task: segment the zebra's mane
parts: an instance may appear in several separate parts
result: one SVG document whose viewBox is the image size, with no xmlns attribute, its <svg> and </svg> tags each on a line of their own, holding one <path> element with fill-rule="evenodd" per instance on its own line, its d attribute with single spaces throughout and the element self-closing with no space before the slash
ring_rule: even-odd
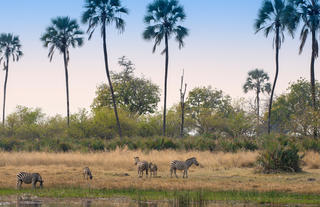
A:
<svg viewBox="0 0 320 207">
<path fill-rule="evenodd" d="M 188 161 L 195 160 L 197 159 L 194 157 L 187 159 L 186 162 Z"/>
</svg>

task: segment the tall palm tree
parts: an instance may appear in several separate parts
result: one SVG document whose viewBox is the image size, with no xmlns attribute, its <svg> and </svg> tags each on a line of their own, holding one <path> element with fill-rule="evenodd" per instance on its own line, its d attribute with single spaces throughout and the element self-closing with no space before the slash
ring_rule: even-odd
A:
<svg viewBox="0 0 320 207">
<path fill-rule="evenodd" d="M 51 25 L 46 28 L 46 32 L 41 36 L 41 41 L 43 42 L 44 46 L 49 48 L 48 58 L 49 58 L 51 63 L 55 50 L 58 50 L 63 56 L 65 72 L 66 85 L 67 105 L 67 120 L 68 128 L 70 125 L 69 98 L 69 87 L 68 68 L 68 64 L 70 59 L 69 52 L 69 48 L 72 47 L 72 48 L 79 47 L 83 45 L 83 31 L 81 31 L 79 25 L 76 20 L 71 19 L 68 17 L 58 17 L 51 20 Z"/>
<path fill-rule="evenodd" d="M 315 60 L 318 56 L 319 48 L 318 44 L 317 35 L 319 34 L 320 28 L 320 1 L 318 0 L 292 0 L 298 8 L 298 12 L 302 20 L 303 24 L 300 35 L 301 45 L 300 43 L 299 53 L 301 54 L 302 52 L 309 33 L 311 33 L 312 39 L 312 49 L 310 69 L 310 76 L 312 100 L 312 104 L 315 111 L 317 108 L 316 98 L 315 85 L 315 75 L 314 68 Z M 314 132 L 314 136 L 316 136 L 316 129 Z"/>
<path fill-rule="evenodd" d="M 247 93 L 252 90 L 255 91 L 256 95 L 257 113 L 257 122 L 258 126 L 260 122 L 259 119 L 260 115 L 259 111 L 260 107 L 260 93 L 265 93 L 265 91 L 268 95 L 271 91 L 271 84 L 267 81 L 269 81 L 269 75 L 262 70 L 256 69 L 254 70 L 250 71 L 249 70 L 247 79 L 243 87 L 244 92 Z"/>
<path fill-rule="evenodd" d="M 270 33 L 274 33 L 273 46 L 275 47 L 276 53 L 275 51 L 276 71 L 274 81 L 272 88 L 269 105 L 268 114 L 268 134 L 270 134 L 271 129 L 271 125 L 270 121 L 271 117 L 271 113 L 273 98 L 274 93 L 278 76 L 279 68 L 279 52 L 281 44 L 284 40 L 284 31 L 286 30 L 293 36 L 297 25 L 298 17 L 294 11 L 295 11 L 294 7 L 285 0 L 265 0 L 262 5 L 258 13 L 258 17 L 255 22 L 254 26 L 257 34 L 260 30 L 264 30 L 265 37 L 268 37 Z"/>
<path fill-rule="evenodd" d="M 118 115 L 115 97 L 111 79 L 110 77 L 110 73 L 108 61 L 108 57 L 106 41 L 106 26 L 111 25 L 109 24 L 115 23 L 116 28 L 121 32 L 123 32 L 125 28 L 125 23 L 121 16 L 123 14 L 128 14 L 127 8 L 121 6 L 121 0 L 85 0 L 85 11 L 82 16 L 82 21 L 84 24 L 88 24 L 88 28 L 87 32 L 89 35 L 89 40 L 90 40 L 96 28 L 99 26 L 101 27 L 101 34 L 103 41 L 103 48 L 105 64 L 105 68 L 107 77 L 109 84 L 110 89 L 113 103 L 114 111 L 117 123 L 119 136 L 122 137 L 121 127 Z"/>
<path fill-rule="evenodd" d="M 153 54 L 156 50 L 156 47 L 161 44 L 162 40 L 165 39 L 165 48 L 162 52 L 163 55 L 165 52 L 165 70 L 164 93 L 164 100 L 163 123 L 163 136 L 167 135 L 166 134 L 166 113 L 167 91 L 168 65 L 169 63 L 169 45 L 168 41 L 173 35 L 179 44 L 179 50 L 185 45 L 183 40 L 188 34 L 188 29 L 178 24 L 185 20 L 186 16 L 183 8 L 177 0 L 155 0 L 147 6 L 147 13 L 144 18 L 144 21 L 147 26 L 143 34 L 143 39 L 150 40 L 154 39 Z"/>
<path fill-rule="evenodd" d="M 9 66 L 9 61 L 12 56 L 12 58 L 13 62 L 18 61 L 24 53 L 21 50 L 21 44 L 18 36 L 13 36 L 15 35 L 7 33 L 9 34 L 2 33 L 0 36 L 0 51 L 2 51 L 0 54 L 0 65 L 3 60 L 3 65 L 5 72 L 6 70 L 5 76 L 4 89 L 3 108 L 3 126 L 5 123 L 5 114 L 6 94 L 7 82 L 8 78 Z"/>
</svg>

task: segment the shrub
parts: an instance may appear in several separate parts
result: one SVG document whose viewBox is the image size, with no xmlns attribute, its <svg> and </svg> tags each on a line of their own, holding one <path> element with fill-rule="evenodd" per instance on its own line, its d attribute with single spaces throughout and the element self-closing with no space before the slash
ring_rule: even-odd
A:
<svg viewBox="0 0 320 207">
<path fill-rule="evenodd" d="M 66 143 L 61 143 L 58 145 L 58 149 L 59 151 L 68 152 L 70 149 L 71 151 L 71 145 L 70 145 Z"/>
<path fill-rule="evenodd" d="M 270 136 L 266 138 L 264 144 L 264 150 L 260 152 L 258 157 L 257 162 L 262 171 L 266 173 L 274 173 L 283 171 L 286 172 L 300 172 L 301 170 L 300 166 L 303 156 L 299 156 L 299 151 L 297 146 L 294 142 L 289 139 L 285 137 L 274 137 Z"/>
</svg>

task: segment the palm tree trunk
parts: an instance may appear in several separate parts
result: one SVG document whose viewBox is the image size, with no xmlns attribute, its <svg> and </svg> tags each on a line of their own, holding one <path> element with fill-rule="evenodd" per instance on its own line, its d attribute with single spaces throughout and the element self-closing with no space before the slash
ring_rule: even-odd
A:
<svg viewBox="0 0 320 207">
<path fill-rule="evenodd" d="M 257 98 L 256 96 L 257 100 L 257 126 L 259 126 L 260 122 L 260 104 L 259 106 L 260 100 L 259 93 L 260 93 L 258 88 L 257 94 Z"/>
<path fill-rule="evenodd" d="M 104 20 L 103 25 L 103 32 L 102 30 L 103 36 L 103 49 L 104 53 L 105 65 L 106 73 L 109 84 L 110 89 L 112 97 L 113 104 L 114 110 L 115 115 L 118 129 L 118 132 L 121 139 L 122 137 L 122 133 L 119 119 L 117 109 L 114 93 L 114 92 L 110 76 L 109 68 L 108 63 L 107 47 L 106 44 L 106 25 Z"/>
<path fill-rule="evenodd" d="M 5 123 L 5 113 L 6 97 L 6 92 L 7 84 L 8 76 L 9 62 L 9 58 L 7 55 L 6 59 L 7 61 L 6 68 L 6 72 L 4 86 L 4 91 L 3 106 L 3 126 Z"/>
<path fill-rule="evenodd" d="M 165 63 L 165 74 L 164 91 L 164 104 L 163 121 L 163 136 L 166 136 L 166 110 L 167 94 L 167 86 L 168 70 L 169 57 L 168 40 L 168 35 L 169 34 L 165 33 L 165 52 L 166 56 Z"/>
<path fill-rule="evenodd" d="M 312 32 L 312 50 L 311 63 L 310 67 L 311 81 L 311 87 L 312 101 L 312 105 L 315 112 L 317 109 L 316 101 L 315 84 L 315 79 L 314 66 L 316 55 L 316 35 L 314 29 Z M 315 139 L 317 136 L 317 131 L 316 127 L 314 127 L 314 131 L 313 133 Z"/>
<path fill-rule="evenodd" d="M 63 54 L 64 59 L 65 73 L 66 86 L 66 90 L 67 106 L 67 126 L 70 127 L 70 117 L 69 102 L 69 86 L 68 73 L 68 69 L 67 65 L 68 65 L 67 61 L 68 63 L 67 59 L 66 52 L 64 49 Z"/>
<path fill-rule="evenodd" d="M 279 68 L 279 46 L 280 42 L 279 33 L 279 26 L 277 26 L 276 29 L 276 37 L 275 41 L 276 49 L 276 53 L 275 57 L 276 61 L 276 72 L 273 85 L 272 88 L 270 100 L 269 106 L 268 117 L 268 134 L 270 134 L 271 130 L 271 114 L 273 99 L 274 92 L 278 76 Z"/>
</svg>

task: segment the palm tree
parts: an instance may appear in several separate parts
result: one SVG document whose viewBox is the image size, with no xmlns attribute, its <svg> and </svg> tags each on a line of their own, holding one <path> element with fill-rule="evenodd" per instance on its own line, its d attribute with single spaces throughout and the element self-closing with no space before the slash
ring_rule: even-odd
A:
<svg viewBox="0 0 320 207">
<path fill-rule="evenodd" d="M 255 91 L 256 95 L 257 113 L 257 122 L 258 126 L 260 122 L 259 119 L 260 115 L 259 111 L 260 101 L 260 93 L 265 93 L 265 91 L 268 95 L 271 91 L 271 84 L 267 81 L 269 81 L 269 75 L 262 70 L 256 69 L 248 72 L 248 77 L 243 87 L 244 92 L 247 93 L 252 90 Z"/>
<path fill-rule="evenodd" d="M 143 39 L 150 40 L 154 39 L 153 54 L 156 50 L 156 47 L 161 44 L 162 40 L 165 39 L 165 48 L 162 52 L 162 54 L 165 53 L 165 70 L 164 93 L 164 101 L 163 124 L 163 136 L 167 135 L 166 134 L 166 113 L 167 91 L 168 65 L 169 63 L 169 46 L 168 40 L 172 37 L 170 36 L 175 36 L 176 41 L 178 41 L 180 50 L 184 45 L 183 39 L 188 35 L 188 29 L 178 24 L 185 20 L 186 16 L 183 8 L 177 0 L 155 0 L 147 6 L 147 13 L 145 17 L 144 16 L 144 21 L 147 26 L 143 34 Z"/>
<path fill-rule="evenodd" d="M 9 34 L 2 33 L 0 36 L 0 51 L 2 51 L 2 53 L 0 53 L 0 65 L 3 60 L 3 65 L 4 69 L 6 72 L 5 76 L 4 89 L 3 108 L 3 126 L 5 123 L 5 114 L 6 94 L 7 82 L 8 78 L 9 64 L 10 57 L 12 57 L 13 62 L 18 61 L 24 53 L 21 50 L 21 44 L 18 36 L 13 36 L 15 35 L 7 33 Z"/>
<path fill-rule="evenodd" d="M 121 16 L 123 14 L 128 14 L 128 10 L 124 7 L 121 6 L 120 0 L 85 0 L 85 6 L 86 11 L 82 14 L 82 21 L 84 24 L 88 24 L 88 28 L 87 32 L 89 35 L 89 40 L 90 40 L 96 28 L 100 25 L 101 29 L 101 33 L 103 41 L 103 48 L 105 64 L 105 68 L 107 77 L 109 84 L 110 89 L 113 103 L 114 111 L 117 123 L 119 136 L 122 137 L 121 127 L 118 115 L 114 91 L 111 80 L 110 76 L 110 72 L 108 62 L 108 58 L 106 40 L 106 26 L 111 25 L 109 24 L 115 23 L 116 28 L 121 32 L 123 32 L 125 27 L 125 23 Z"/>
<path fill-rule="evenodd" d="M 68 128 L 70 125 L 69 101 L 69 88 L 68 69 L 68 65 L 70 57 L 69 56 L 69 48 L 72 47 L 72 48 L 79 47 L 83 45 L 83 36 L 82 38 L 83 31 L 81 31 L 79 25 L 76 20 L 73 20 L 68 17 L 58 17 L 51 20 L 51 25 L 47 28 L 45 33 L 41 36 L 41 40 L 44 44 L 44 47 L 48 47 L 49 49 L 48 57 L 51 63 L 55 50 L 58 50 L 63 56 L 65 72 L 66 85 L 67 105 L 67 120 Z"/>
<path fill-rule="evenodd" d="M 300 37 L 301 42 L 299 50 L 299 54 L 303 53 L 302 52 L 309 33 L 311 33 L 312 39 L 312 49 L 310 69 L 310 74 L 311 78 L 310 79 L 311 84 L 312 104 L 315 111 L 317 108 L 316 98 L 315 85 L 315 77 L 314 66 L 315 60 L 318 56 L 319 48 L 318 44 L 317 35 L 319 33 L 320 27 L 320 4 L 319 0 L 292 0 L 298 8 L 298 11 L 303 23 L 303 26 L 301 30 Z M 316 130 L 314 130 L 314 136 L 318 136 L 316 134 Z"/>
<path fill-rule="evenodd" d="M 271 93 L 268 111 L 268 134 L 270 134 L 271 129 L 271 125 L 270 121 L 271 117 L 271 113 L 273 98 L 274 93 L 278 76 L 279 68 L 279 52 L 281 44 L 284 40 L 284 31 L 287 30 L 293 37 L 294 31 L 297 25 L 298 17 L 294 11 L 295 11 L 294 7 L 285 0 L 265 0 L 262 5 L 258 13 L 258 17 L 255 22 L 254 26 L 257 34 L 260 30 L 264 30 L 265 37 L 268 37 L 270 33 L 274 33 L 273 45 L 275 46 L 276 52 L 275 56 L 276 64 L 276 71 Z"/>
</svg>

